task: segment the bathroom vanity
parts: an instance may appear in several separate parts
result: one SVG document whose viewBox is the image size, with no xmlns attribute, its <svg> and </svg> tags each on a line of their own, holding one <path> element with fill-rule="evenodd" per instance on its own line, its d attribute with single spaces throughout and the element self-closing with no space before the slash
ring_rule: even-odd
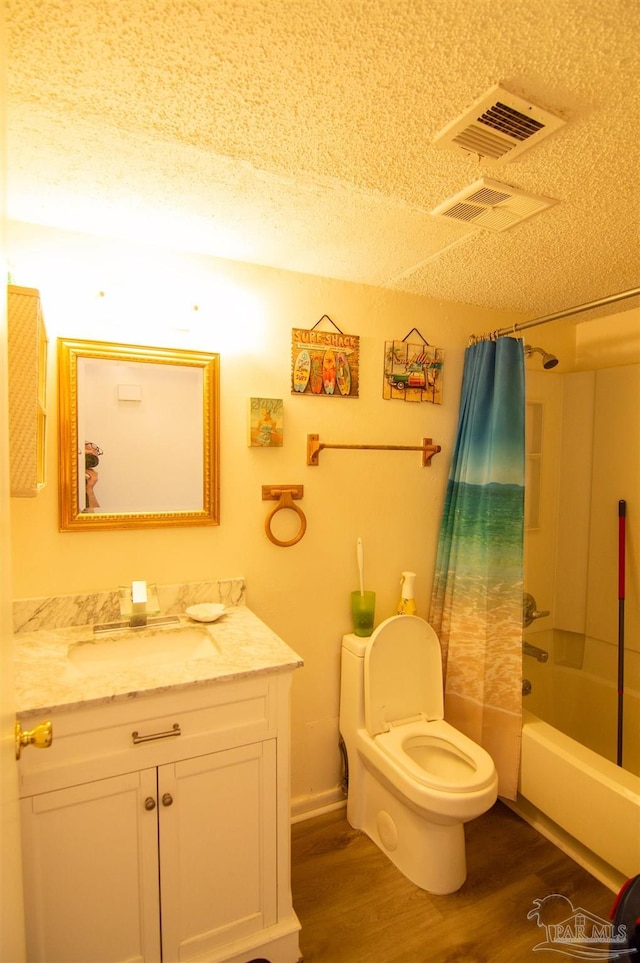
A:
<svg viewBox="0 0 640 963">
<path fill-rule="evenodd" d="M 155 662 L 137 656 L 129 662 L 75 663 L 68 654 L 79 643 L 94 644 L 92 626 L 17 634 L 19 721 L 26 730 L 47 719 L 53 723 L 53 744 L 45 750 L 27 746 L 19 762 L 28 952 L 30 962 L 183 961 L 297 963 L 299 924 L 292 907 L 290 882 L 289 697 L 292 674 L 303 661 L 244 605 L 230 608 L 218 622 L 197 627 L 210 635 L 206 656 Z M 185 631 L 194 626 L 182 615 Z"/>
</svg>

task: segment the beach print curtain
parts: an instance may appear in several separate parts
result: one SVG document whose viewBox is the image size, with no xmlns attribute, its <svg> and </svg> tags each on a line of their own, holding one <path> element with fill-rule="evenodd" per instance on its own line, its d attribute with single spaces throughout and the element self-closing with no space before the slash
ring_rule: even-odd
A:
<svg viewBox="0 0 640 963">
<path fill-rule="evenodd" d="M 510 799 L 516 798 L 521 735 L 524 494 L 524 417 L 525 397 L 523 340 L 504 337 L 475 344 L 466 349 L 458 429 L 439 538 L 430 620 L 442 643 L 445 675 L 445 719 L 490 752 L 499 775 L 499 794 Z"/>
</svg>

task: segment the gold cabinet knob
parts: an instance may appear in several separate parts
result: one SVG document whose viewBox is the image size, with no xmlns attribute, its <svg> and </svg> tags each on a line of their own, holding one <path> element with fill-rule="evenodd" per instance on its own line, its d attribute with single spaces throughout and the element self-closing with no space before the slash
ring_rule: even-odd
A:
<svg viewBox="0 0 640 963">
<path fill-rule="evenodd" d="M 52 744 L 53 738 L 52 724 L 49 720 L 36 726 L 31 730 L 23 731 L 20 722 L 16 720 L 15 729 L 15 751 L 16 759 L 20 759 L 22 748 L 33 744 L 37 748 L 47 748 Z"/>
<path fill-rule="evenodd" d="M 174 800 L 171 794 L 167 792 L 163 794 L 162 798 L 162 802 L 163 806 L 167 807 L 171 806 Z"/>
<path fill-rule="evenodd" d="M 145 810 L 150 811 L 154 810 L 156 806 L 156 802 L 153 797 L 149 796 L 150 797 L 146 797 L 144 804 Z"/>
</svg>

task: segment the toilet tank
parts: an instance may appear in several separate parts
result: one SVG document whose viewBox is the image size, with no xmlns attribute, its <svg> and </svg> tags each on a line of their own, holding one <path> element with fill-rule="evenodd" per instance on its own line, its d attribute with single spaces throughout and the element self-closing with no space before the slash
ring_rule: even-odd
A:
<svg viewBox="0 0 640 963">
<path fill-rule="evenodd" d="M 371 637 L 362 637 L 355 635 L 355 633 L 344 634 L 342 641 L 342 647 L 358 658 L 364 659 L 365 653 Z"/>
<path fill-rule="evenodd" d="M 341 660 L 339 727 L 343 739 L 348 743 L 355 734 L 356 729 L 365 726 L 364 701 L 364 658 L 369 639 L 357 636 L 352 633 L 344 636 L 342 641 Z"/>
<path fill-rule="evenodd" d="M 441 647 L 436 633 L 429 623 L 417 616 L 393 616 L 382 623 L 374 632 L 366 649 L 364 664 L 364 693 L 366 726 L 371 736 L 388 730 L 389 724 L 421 715 L 430 720 L 443 719 L 443 684 Z"/>
</svg>

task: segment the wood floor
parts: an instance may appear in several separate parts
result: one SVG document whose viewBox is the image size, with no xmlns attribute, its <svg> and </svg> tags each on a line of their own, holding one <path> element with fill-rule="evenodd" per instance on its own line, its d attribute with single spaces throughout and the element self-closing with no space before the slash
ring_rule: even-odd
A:
<svg viewBox="0 0 640 963">
<path fill-rule="evenodd" d="M 571 963 L 571 956 L 555 951 L 533 949 L 546 938 L 545 929 L 527 917 L 534 900 L 561 893 L 577 908 L 608 920 L 615 895 L 539 834 L 499 801 L 488 813 L 466 825 L 468 877 L 460 891 L 450 896 L 431 896 L 410 883 L 365 835 L 349 827 L 344 808 L 292 826 L 292 879 L 294 906 L 301 923 L 301 947 L 305 963 L 542 963 L 546 960 Z"/>
</svg>

